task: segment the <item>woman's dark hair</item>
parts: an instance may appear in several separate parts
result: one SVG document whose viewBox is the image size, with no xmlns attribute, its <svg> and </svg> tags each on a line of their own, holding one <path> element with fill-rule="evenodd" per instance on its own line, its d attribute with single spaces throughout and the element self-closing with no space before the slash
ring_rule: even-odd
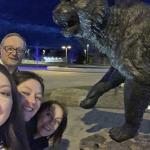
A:
<svg viewBox="0 0 150 150">
<path fill-rule="evenodd" d="M 52 138 L 53 141 L 52 142 L 54 146 L 55 144 L 60 142 L 63 134 L 66 128 L 67 124 L 67 111 L 64 105 L 56 101 L 48 100 L 50 101 L 43 102 L 39 110 L 35 116 L 31 121 L 32 122 L 34 122 L 34 127 L 35 127 L 32 131 L 32 134 L 34 134 L 38 131 L 35 129 L 37 129 L 37 125 L 38 119 L 41 113 L 46 110 L 50 108 L 53 104 L 56 104 L 62 108 L 63 113 L 63 117 L 61 122 L 59 126 L 55 132 L 50 136 L 47 137 L 48 140 Z M 36 124 L 36 127 L 35 126 Z M 33 126 L 32 127 L 33 129 Z"/>
<path fill-rule="evenodd" d="M 25 80 L 33 79 L 37 81 L 41 84 L 42 90 L 42 94 L 44 94 L 44 85 L 43 80 L 40 76 L 33 72 L 27 71 L 18 71 L 14 73 L 13 76 L 14 79 L 16 83 L 16 85 L 19 85 L 21 83 L 27 81 Z"/>
<path fill-rule="evenodd" d="M 12 100 L 13 102 L 12 107 L 9 118 L 7 120 L 1 127 L 0 125 L 0 134 L 1 138 L 3 141 L 5 146 L 11 150 L 29 150 L 28 141 L 27 143 L 27 138 L 25 130 L 25 123 L 22 116 L 23 116 L 18 98 L 18 94 L 17 91 L 16 86 L 12 78 L 12 77 L 8 71 L 4 66 L 0 64 L 0 72 L 6 76 L 10 83 L 11 87 L 12 96 Z"/>
</svg>

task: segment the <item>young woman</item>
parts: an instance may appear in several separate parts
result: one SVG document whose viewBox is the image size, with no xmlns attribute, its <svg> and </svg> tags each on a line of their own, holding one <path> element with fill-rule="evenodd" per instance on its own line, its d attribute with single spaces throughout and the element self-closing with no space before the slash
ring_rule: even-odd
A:
<svg viewBox="0 0 150 150">
<path fill-rule="evenodd" d="M 31 118 L 36 114 L 40 107 L 44 92 L 44 88 L 43 79 L 39 76 L 33 72 L 25 71 L 19 71 L 14 74 L 13 73 L 13 78 L 14 78 L 17 85 L 17 89 L 18 91 L 21 95 L 21 102 L 24 115 L 24 119 L 26 122 L 30 121 Z"/>
<path fill-rule="evenodd" d="M 20 109 L 18 102 L 18 97 L 16 87 L 7 69 L 2 65 L 0 65 L 0 108 L 0 149 L 21 150 L 29 150 L 29 149 L 25 132 L 25 129 L 24 120 L 22 120 L 22 117 Z"/>
<path fill-rule="evenodd" d="M 27 130 L 29 138 L 29 142 L 30 144 L 31 150 L 42 150 L 47 147 L 48 147 L 50 142 L 52 145 L 53 146 L 61 141 L 62 136 L 65 130 L 67 123 L 67 112 L 64 106 L 61 104 L 55 101 L 47 101 L 42 104 L 39 110 L 36 115 L 32 119 L 30 122 L 30 126 L 28 126 Z"/>
</svg>

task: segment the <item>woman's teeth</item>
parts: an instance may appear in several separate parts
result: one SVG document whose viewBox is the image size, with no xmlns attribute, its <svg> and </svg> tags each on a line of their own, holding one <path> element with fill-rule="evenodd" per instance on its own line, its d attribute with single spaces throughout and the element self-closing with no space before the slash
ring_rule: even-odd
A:
<svg viewBox="0 0 150 150">
<path fill-rule="evenodd" d="M 24 107 L 25 111 L 31 112 L 32 110 L 33 112 L 33 108 L 29 107 Z"/>
<path fill-rule="evenodd" d="M 51 129 L 49 125 L 48 125 L 44 127 L 47 131 L 50 131 Z"/>
</svg>

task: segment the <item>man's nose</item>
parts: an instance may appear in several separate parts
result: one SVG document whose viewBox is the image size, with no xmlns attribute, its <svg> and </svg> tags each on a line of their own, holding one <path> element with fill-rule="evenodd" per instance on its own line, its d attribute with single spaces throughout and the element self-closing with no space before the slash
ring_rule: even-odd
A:
<svg viewBox="0 0 150 150">
<path fill-rule="evenodd" d="M 17 55 L 17 51 L 15 50 L 13 50 L 12 53 L 13 55 Z"/>
</svg>

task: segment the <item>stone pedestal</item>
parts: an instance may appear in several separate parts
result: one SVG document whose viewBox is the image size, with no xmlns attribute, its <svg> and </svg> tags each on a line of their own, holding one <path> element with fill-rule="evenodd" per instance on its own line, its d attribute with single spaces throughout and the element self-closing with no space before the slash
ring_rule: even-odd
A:
<svg viewBox="0 0 150 150">
<path fill-rule="evenodd" d="M 150 148 L 150 134 L 147 134 L 139 133 L 139 135 L 134 138 L 127 140 L 121 143 L 119 143 L 113 140 L 109 137 L 109 132 L 108 134 L 109 129 L 103 129 L 99 132 L 101 133 L 95 134 L 93 135 L 83 139 L 80 142 L 80 150 L 149 150 Z"/>
</svg>

